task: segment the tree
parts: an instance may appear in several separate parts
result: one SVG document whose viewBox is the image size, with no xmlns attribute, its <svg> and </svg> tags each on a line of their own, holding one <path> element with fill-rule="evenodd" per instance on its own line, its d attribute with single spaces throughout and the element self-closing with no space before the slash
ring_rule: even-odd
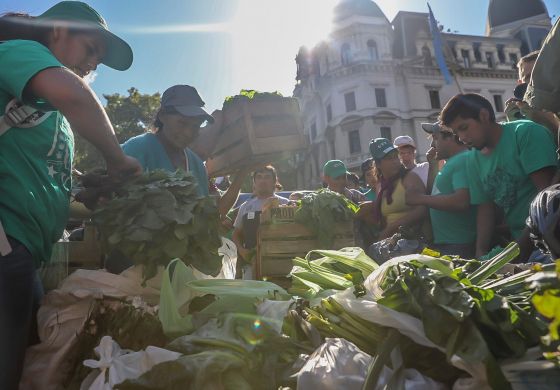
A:
<svg viewBox="0 0 560 390">
<path fill-rule="evenodd" d="M 115 131 L 118 140 L 121 144 L 132 137 L 146 132 L 150 127 L 154 119 L 160 104 L 160 94 L 142 94 L 135 88 L 133 87 L 128 90 L 128 96 L 117 94 L 103 95 L 107 102 L 105 109 Z M 100 153 L 88 142 L 76 133 L 75 138 L 75 148 L 74 167 L 80 171 L 85 172 L 97 168 L 101 168 L 105 166 L 104 161 Z"/>
</svg>

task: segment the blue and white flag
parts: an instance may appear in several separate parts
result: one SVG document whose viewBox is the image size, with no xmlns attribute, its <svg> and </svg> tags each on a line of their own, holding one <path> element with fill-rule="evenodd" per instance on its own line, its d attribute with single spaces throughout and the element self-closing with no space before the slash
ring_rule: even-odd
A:
<svg viewBox="0 0 560 390">
<path fill-rule="evenodd" d="M 429 16 L 429 23 L 432 36 L 433 40 L 434 51 L 436 61 L 445 80 L 446 84 L 451 84 L 452 82 L 451 76 L 444 57 L 443 50 L 443 46 L 441 34 L 429 3 L 428 2 Z"/>
</svg>

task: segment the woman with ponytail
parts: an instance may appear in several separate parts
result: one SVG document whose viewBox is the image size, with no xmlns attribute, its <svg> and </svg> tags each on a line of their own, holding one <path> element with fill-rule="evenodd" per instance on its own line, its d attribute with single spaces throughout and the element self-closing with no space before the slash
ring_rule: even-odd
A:
<svg viewBox="0 0 560 390">
<path fill-rule="evenodd" d="M 61 237 L 67 221 L 71 181 L 71 174 L 74 144 L 73 131 L 79 133 L 101 151 L 106 161 L 109 174 L 116 180 L 140 173 L 141 168 L 137 161 L 122 152 L 108 118 L 95 95 L 83 79 L 101 63 L 118 70 L 128 70 L 132 61 L 132 50 L 128 44 L 110 32 L 104 19 L 87 4 L 76 1 L 62 1 L 35 18 L 24 14 L 11 13 L 0 18 L 0 283 L 0 389 L 17 389 L 28 339 L 34 303 L 33 287 L 36 268 L 50 259 L 53 244 Z"/>
</svg>

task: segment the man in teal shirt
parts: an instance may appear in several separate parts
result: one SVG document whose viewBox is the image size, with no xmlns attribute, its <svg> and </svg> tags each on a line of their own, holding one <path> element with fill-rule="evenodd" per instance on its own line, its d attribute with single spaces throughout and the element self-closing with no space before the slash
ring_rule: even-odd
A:
<svg viewBox="0 0 560 390">
<path fill-rule="evenodd" d="M 556 157 L 554 140 L 550 132 L 542 126 L 527 120 L 522 120 L 505 123 L 497 123 L 492 105 L 483 96 L 476 94 L 458 94 L 447 103 L 440 116 L 443 125 L 451 128 L 466 145 L 474 149 L 467 157 L 467 171 L 471 202 L 478 205 L 476 251 L 477 258 L 489 251 L 495 223 L 495 213 L 494 204 L 502 209 L 513 238 L 520 244 L 521 252 L 520 260 L 524 261 L 528 259 L 533 247 L 529 239 L 529 231 L 524 227 L 529 210 L 529 204 L 538 192 L 549 186 L 555 173 Z"/>
<path fill-rule="evenodd" d="M 431 195 L 415 194 L 408 194 L 407 203 L 411 205 L 423 205 L 429 208 L 434 240 L 433 248 L 445 255 L 458 255 L 464 258 L 473 258 L 475 253 L 476 225 L 476 209 L 470 202 L 466 164 L 467 157 L 469 153 L 468 149 L 451 131 L 437 123 L 422 123 L 422 129 L 432 136 L 432 146 L 435 150 L 435 160 L 445 160 L 445 164 L 436 176 L 434 182 Z"/>
</svg>

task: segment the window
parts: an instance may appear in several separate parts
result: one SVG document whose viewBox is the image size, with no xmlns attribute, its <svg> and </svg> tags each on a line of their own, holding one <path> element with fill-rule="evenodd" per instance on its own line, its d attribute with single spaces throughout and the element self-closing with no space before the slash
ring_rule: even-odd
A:
<svg viewBox="0 0 560 390">
<path fill-rule="evenodd" d="M 502 44 L 498 44 L 497 47 L 498 61 L 502 64 L 506 62 L 504 50 L 504 45 Z"/>
<path fill-rule="evenodd" d="M 503 104 L 502 97 L 501 95 L 493 95 L 495 110 L 497 112 L 503 112 L 504 110 Z"/>
<path fill-rule="evenodd" d="M 509 53 L 509 58 L 510 62 L 514 64 L 515 65 L 517 64 L 518 60 L 517 54 L 515 53 Z"/>
<path fill-rule="evenodd" d="M 344 43 L 341 48 L 341 61 L 342 65 L 347 65 L 351 62 L 351 58 L 350 45 L 349 43 Z"/>
<path fill-rule="evenodd" d="M 387 107 L 386 97 L 385 90 L 384 88 L 375 88 L 375 92 L 376 102 L 377 107 Z"/>
<path fill-rule="evenodd" d="M 488 64 L 488 68 L 494 68 L 494 65 L 493 56 L 492 52 L 487 52 L 485 53 L 487 64 Z"/>
<path fill-rule="evenodd" d="M 391 141 L 392 139 L 391 128 L 389 127 L 380 127 L 380 133 L 382 138 L 385 138 Z"/>
<path fill-rule="evenodd" d="M 429 96 L 432 110 L 433 109 L 437 109 L 441 108 L 439 93 L 439 91 L 435 90 L 430 90 L 429 92 Z"/>
<path fill-rule="evenodd" d="M 473 45 L 473 52 L 475 60 L 475 62 L 482 62 L 482 58 L 480 49 L 481 43 L 479 42 L 474 42 Z"/>
<path fill-rule="evenodd" d="M 328 104 L 326 107 L 326 112 L 327 122 L 330 122 L 332 119 L 332 109 L 331 104 Z"/>
<path fill-rule="evenodd" d="M 352 154 L 356 154 L 361 153 L 361 148 L 360 135 L 359 130 L 353 130 L 348 133 L 349 141 L 350 153 Z"/>
<path fill-rule="evenodd" d="M 345 100 L 346 112 L 355 111 L 356 109 L 356 103 L 355 96 L 354 92 L 349 92 L 344 95 Z"/>
<path fill-rule="evenodd" d="M 314 140 L 316 138 L 317 134 L 317 129 L 316 124 L 317 123 L 313 122 L 310 128 L 311 140 Z"/>
<path fill-rule="evenodd" d="M 377 45 L 375 41 L 373 40 L 368 40 L 367 42 L 367 46 L 370 60 L 373 61 L 379 60 L 378 59 L 378 54 Z"/>
<path fill-rule="evenodd" d="M 422 49 L 422 54 L 424 62 L 424 66 L 428 67 L 433 66 L 432 57 L 430 50 L 427 46 L 423 46 Z"/>
<path fill-rule="evenodd" d="M 462 49 L 461 51 L 461 55 L 463 60 L 463 64 L 464 68 L 470 68 L 470 63 L 469 52 L 468 50 Z"/>
</svg>

